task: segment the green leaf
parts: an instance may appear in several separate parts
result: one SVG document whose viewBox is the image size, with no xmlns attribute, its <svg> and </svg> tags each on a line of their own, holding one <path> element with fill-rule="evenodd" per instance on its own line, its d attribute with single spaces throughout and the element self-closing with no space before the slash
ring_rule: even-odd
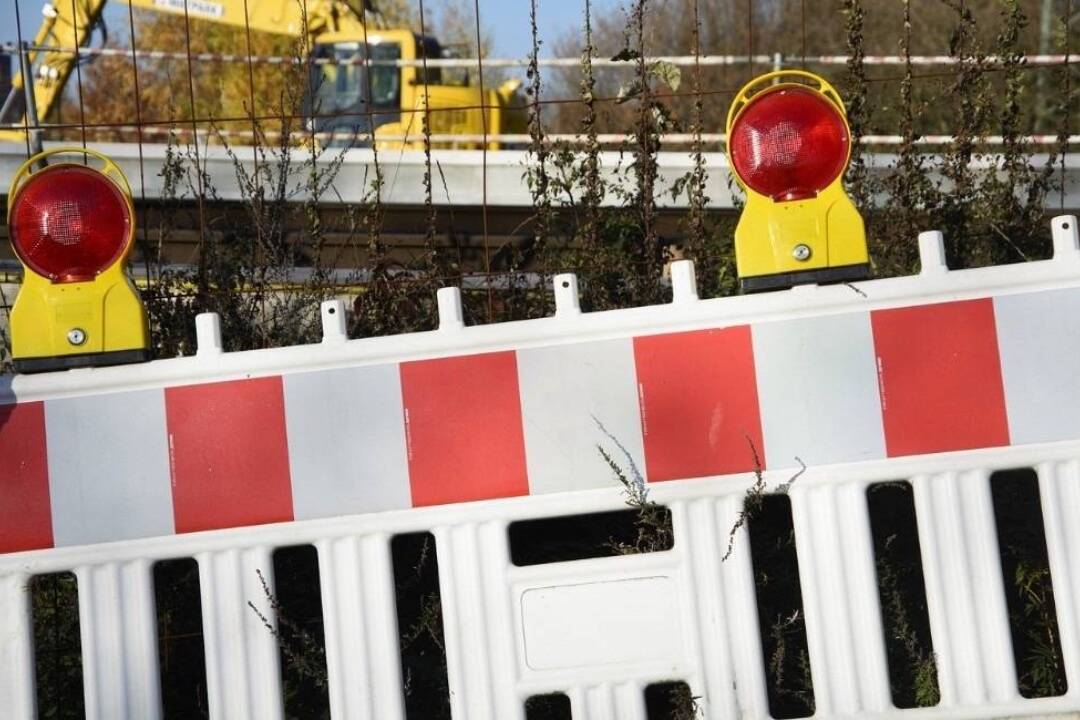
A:
<svg viewBox="0 0 1080 720">
<path fill-rule="evenodd" d="M 660 60 L 652 63 L 649 68 L 648 73 L 658 79 L 670 88 L 673 92 L 677 92 L 681 84 L 681 69 L 669 61 Z"/>
</svg>

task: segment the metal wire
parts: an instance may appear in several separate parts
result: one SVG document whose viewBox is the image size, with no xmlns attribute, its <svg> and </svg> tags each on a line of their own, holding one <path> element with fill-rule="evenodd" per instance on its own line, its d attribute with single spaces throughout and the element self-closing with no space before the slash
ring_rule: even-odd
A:
<svg viewBox="0 0 1080 720">
<path fill-rule="evenodd" d="M 80 45 L 78 31 L 78 23 L 73 23 L 72 30 L 74 42 L 75 68 L 78 94 L 79 112 L 81 131 L 81 143 L 84 150 L 87 146 L 87 138 L 85 122 L 85 112 L 80 55 Z M 76 0 L 71 0 L 72 14 L 72 18 L 77 18 L 76 9 Z M 89 162 L 88 158 L 84 154 L 83 161 L 85 165 Z"/>
<path fill-rule="evenodd" d="M 800 0 L 801 35 L 801 65 L 805 68 L 807 64 L 807 38 L 806 15 L 806 4 L 805 0 Z"/>
<path fill-rule="evenodd" d="M 137 36 L 134 19 L 133 7 L 129 3 L 128 8 L 129 31 L 131 38 L 133 85 L 135 112 L 137 122 L 140 188 L 140 195 L 143 207 L 146 207 L 146 189 L 143 144 L 143 132 L 141 110 L 141 98 L 139 77 L 138 62 L 135 52 L 137 44 Z M 143 259 L 148 276 L 150 269 L 149 244 L 146 225 L 141 223 Z"/>
<path fill-rule="evenodd" d="M 425 66 L 422 59 L 373 60 L 368 61 L 363 58 L 342 59 L 330 57 L 308 59 L 291 56 L 272 56 L 213 53 L 193 53 L 191 59 L 195 62 L 218 63 L 247 63 L 277 65 L 307 64 L 340 66 L 361 65 L 406 68 Z M 482 61 L 486 68 L 526 69 L 531 61 L 526 58 L 428 58 L 428 68 L 476 68 Z M 783 59 L 791 56 L 781 52 L 755 55 L 702 55 L 699 59 L 702 66 L 729 66 L 753 63 L 768 64 L 778 55 Z M 139 59 L 188 61 L 187 53 L 178 51 L 139 50 L 134 53 Z M 117 47 L 82 47 L 79 52 L 85 57 L 102 56 L 131 57 L 133 50 Z M 850 58 L 845 55 L 802 55 L 803 62 L 810 65 L 845 65 Z M 960 64 L 958 58 L 948 55 L 912 55 L 914 65 L 949 65 Z M 1059 65 L 1065 58 L 1065 54 L 1034 54 L 1025 56 L 1025 64 L 1033 66 Z M 574 57 L 537 58 L 537 64 L 542 67 L 577 68 L 580 64 L 580 58 Z M 900 55 L 865 55 L 865 65 L 904 65 L 904 58 Z M 663 61 L 678 66 L 692 66 L 699 60 L 692 54 L 686 55 L 650 56 L 656 61 Z M 594 66 L 632 71 L 633 67 L 625 61 L 597 57 Z M 53 45 L 29 44 L 28 49 L 34 52 L 73 52 L 71 48 Z M 1004 64 L 1008 59 L 988 54 L 981 60 L 984 65 Z M 19 49 L 13 43 L 0 43 L 0 52 L 15 53 Z"/>
<path fill-rule="evenodd" d="M 754 4 L 753 0 L 747 0 L 746 12 L 747 24 L 747 56 L 749 59 L 749 66 L 750 76 L 754 75 L 753 28 L 753 16 Z M 770 62 L 766 58 L 765 63 Z"/>
<path fill-rule="evenodd" d="M 482 155 L 482 225 L 485 273 L 490 274 L 490 259 L 488 213 L 488 114 L 486 110 L 481 110 L 483 140 L 481 145 Z M 486 98 L 483 71 L 483 53 L 479 4 L 479 0 L 474 0 L 474 11 L 478 66 L 478 82 L 481 101 L 485 102 Z M 493 294 L 489 286 L 487 296 L 488 322 L 494 319 Z"/>
<path fill-rule="evenodd" d="M 433 198 L 433 186 L 431 152 L 430 104 L 428 64 L 427 53 L 424 0 L 418 0 L 419 6 L 419 20 L 421 40 L 420 45 L 423 75 L 424 97 L 422 116 L 423 146 L 425 161 L 425 172 L 424 176 L 425 192 L 426 226 L 426 238 L 431 247 L 429 251 L 434 261 L 434 245 L 436 233 L 436 214 Z M 486 113 L 486 107 L 482 97 L 479 110 Z"/>
<path fill-rule="evenodd" d="M 1066 176 L 1065 157 L 1068 151 L 1071 140 L 1068 133 L 1071 122 L 1072 108 L 1071 68 L 1067 64 L 1063 67 L 1064 79 L 1064 116 L 1062 126 L 1061 158 L 1060 163 L 1060 196 L 1059 200 L 1060 208 L 1064 211 L 1066 190 Z M 1066 58 L 1071 54 L 1072 14 L 1072 0 L 1066 0 L 1066 5 L 1064 21 L 1064 41 Z"/>
<path fill-rule="evenodd" d="M 374 245 L 380 231 L 380 224 L 382 220 L 382 175 L 380 165 L 378 148 L 374 140 L 375 133 L 374 116 L 371 103 L 374 94 L 372 74 L 370 70 L 370 45 L 368 33 L 368 26 L 366 22 L 362 23 L 364 47 L 364 71 L 366 86 L 366 96 L 364 106 L 368 123 L 369 136 L 371 137 L 372 161 L 375 177 L 374 183 L 375 191 L 373 202 L 373 216 L 369 231 L 370 244 Z"/>
<path fill-rule="evenodd" d="M 184 5 L 185 37 L 185 45 L 188 58 L 186 66 L 191 114 L 191 123 L 193 138 L 192 146 L 196 169 L 197 187 L 197 203 L 199 223 L 199 232 L 198 251 L 201 259 L 205 250 L 206 239 L 205 194 L 203 171 L 199 150 L 198 122 L 196 118 L 196 97 L 194 88 L 193 69 L 193 62 L 191 58 L 191 31 L 188 4 L 185 0 Z M 205 262 L 200 262 L 198 272 L 200 294 L 205 293 L 208 288 L 208 281 Z"/>
<path fill-rule="evenodd" d="M 24 45 L 21 25 L 20 0 L 15 0 L 16 31 L 20 61 L 20 67 L 25 70 L 20 74 L 24 93 L 34 93 L 33 77 L 26 77 L 27 72 L 30 68 L 29 51 Z M 23 112 L 23 126 L 25 130 L 26 155 L 28 159 L 33 155 L 31 147 L 30 108 L 28 103 Z"/>
</svg>

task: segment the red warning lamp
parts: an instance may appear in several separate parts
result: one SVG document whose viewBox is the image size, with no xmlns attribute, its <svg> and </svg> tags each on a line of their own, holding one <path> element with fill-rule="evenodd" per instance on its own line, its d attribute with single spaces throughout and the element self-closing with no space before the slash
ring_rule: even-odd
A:
<svg viewBox="0 0 1080 720">
<path fill-rule="evenodd" d="M 128 202 L 116 184 L 97 171 L 81 165 L 66 164 L 50 166 L 34 174 L 21 186 L 13 199 L 10 214 L 11 241 L 18 257 L 28 268 L 56 283 L 84 282 L 92 279 L 119 260 L 131 240 L 133 225 Z"/>
<path fill-rule="evenodd" d="M 843 175 L 851 156 L 852 140 L 840 94 L 822 77 L 804 71 L 783 69 L 754 78 L 737 93 L 727 116 L 728 158 L 735 177 L 746 192 L 747 200 L 734 234 L 738 274 L 743 291 L 756 291 L 789 287 L 795 284 L 841 282 L 866 278 L 869 268 L 864 225 L 861 216 L 843 187 Z"/>
<path fill-rule="evenodd" d="M 135 221 L 130 188 L 120 168 L 106 156 L 85 148 L 55 148 L 31 158 L 15 173 L 8 195 L 8 226 L 11 243 L 26 272 L 10 316 L 14 365 L 18 372 L 34 372 L 144 361 L 148 355 L 148 332 L 146 311 L 131 280 L 126 273 L 126 261 L 134 241 Z M 75 155 L 77 160 L 57 161 L 63 155 Z"/>
<path fill-rule="evenodd" d="M 777 201 L 801 200 L 814 197 L 837 179 L 844 170 L 850 154 L 850 139 L 846 124 L 835 105 L 819 93 L 799 86 L 790 86 L 783 89 L 758 95 L 742 111 L 734 122 L 731 139 L 731 155 L 735 170 L 750 188 Z"/>
</svg>

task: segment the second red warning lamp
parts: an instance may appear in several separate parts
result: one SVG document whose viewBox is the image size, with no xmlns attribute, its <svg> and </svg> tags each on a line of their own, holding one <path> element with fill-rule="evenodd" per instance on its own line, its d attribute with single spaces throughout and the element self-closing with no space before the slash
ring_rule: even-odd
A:
<svg viewBox="0 0 1080 720">
<path fill-rule="evenodd" d="M 863 219 L 843 187 L 842 178 L 850 160 L 852 140 L 844 106 L 837 91 L 825 79 L 805 71 L 787 70 L 765 74 L 751 81 L 738 92 L 727 117 L 728 158 L 734 175 L 748 196 L 735 233 L 737 269 L 743 291 L 776 289 L 803 283 L 843 282 L 865 278 L 870 272 Z"/>
</svg>

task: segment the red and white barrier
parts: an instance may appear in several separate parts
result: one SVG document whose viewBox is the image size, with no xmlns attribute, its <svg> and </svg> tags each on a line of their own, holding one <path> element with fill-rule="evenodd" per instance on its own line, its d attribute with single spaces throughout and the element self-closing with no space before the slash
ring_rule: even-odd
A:
<svg viewBox="0 0 1080 720">
<path fill-rule="evenodd" d="M 17 377 L 0 388 L 0 715 L 18 720 L 35 718 L 34 666 L 27 583 L 34 574 L 73 570 L 78 580 L 86 717 L 113 720 L 161 718 L 151 571 L 157 560 L 193 556 L 199 567 L 210 718 L 283 718 L 277 640 L 250 607 L 273 617 L 258 576 L 273 584 L 273 548 L 310 542 L 318 553 L 331 713 L 334 718 L 404 719 L 390 553 L 392 535 L 429 529 L 436 538 L 451 708 L 455 720 L 524 720 L 524 698 L 555 690 L 568 695 L 575 720 L 645 720 L 644 686 L 677 678 L 687 681 L 706 718 L 768 718 L 767 685 L 747 530 L 737 523 L 758 453 L 770 491 L 807 465 L 790 494 L 816 718 L 987 718 L 1080 712 L 1080 514 L 1080 387 L 1074 371 L 1080 337 L 1080 241 L 1074 216 L 1054 220 L 1054 260 L 957 272 L 945 271 L 939 233 L 922 235 L 920 276 L 699 301 L 688 262 L 672 267 L 673 302 L 665 306 L 582 314 L 572 276 L 556 277 L 554 318 L 465 328 L 456 289 L 440 290 L 440 329 L 398 337 L 346 340 L 342 302 L 324 303 L 322 344 L 225 354 L 215 317 L 199 317 L 197 355 L 142 365 Z M 1033 467 L 1038 473 L 1064 666 L 1071 684 L 1062 696 L 1026 700 L 1018 691 L 988 477 L 993 469 Z M 940 701 L 934 708 L 898 710 L 892 706 L 866 494 L 869 484 L 906 478 L 913 489 Z M 508 525 L 517 520 L 616 509 L 624 500 L 596 445 L 645 474 L 654 499 L 670 509 L 675 540 L 671 551 L 520 567 L 509 562 Z"/>
<path fill-rule="evenodd" d="M 805 317 L 738 322 L 698 320 L 696 329 L 636 333 L 435 357 L 408 357 L 323 370 L 293 371 L 207 382 L 192 378 L 136 390 L 51 398 L 0 406 L 0 464 L 9 498 L 0 528 L 0 548 L 7 552 L 608 486 L 612 479 L 595 446 L 606 441 L 601 425 L 627 449 L 650 483 L 753 471 L 755 448 L 765 470 L 827 465 L 905 456 L 1074 439 L 1080 434 L 1080 386 L 1073 381 L 1073 359 L 1080 350 L 1080 287 L 990 293 L 970 298 L 878 306 L 870 283 L 842 309 Z M 134 379 L 155 365 L 125 370 Z M 804 289 L 780 295 L 797 301 Z"/>
</svg>

